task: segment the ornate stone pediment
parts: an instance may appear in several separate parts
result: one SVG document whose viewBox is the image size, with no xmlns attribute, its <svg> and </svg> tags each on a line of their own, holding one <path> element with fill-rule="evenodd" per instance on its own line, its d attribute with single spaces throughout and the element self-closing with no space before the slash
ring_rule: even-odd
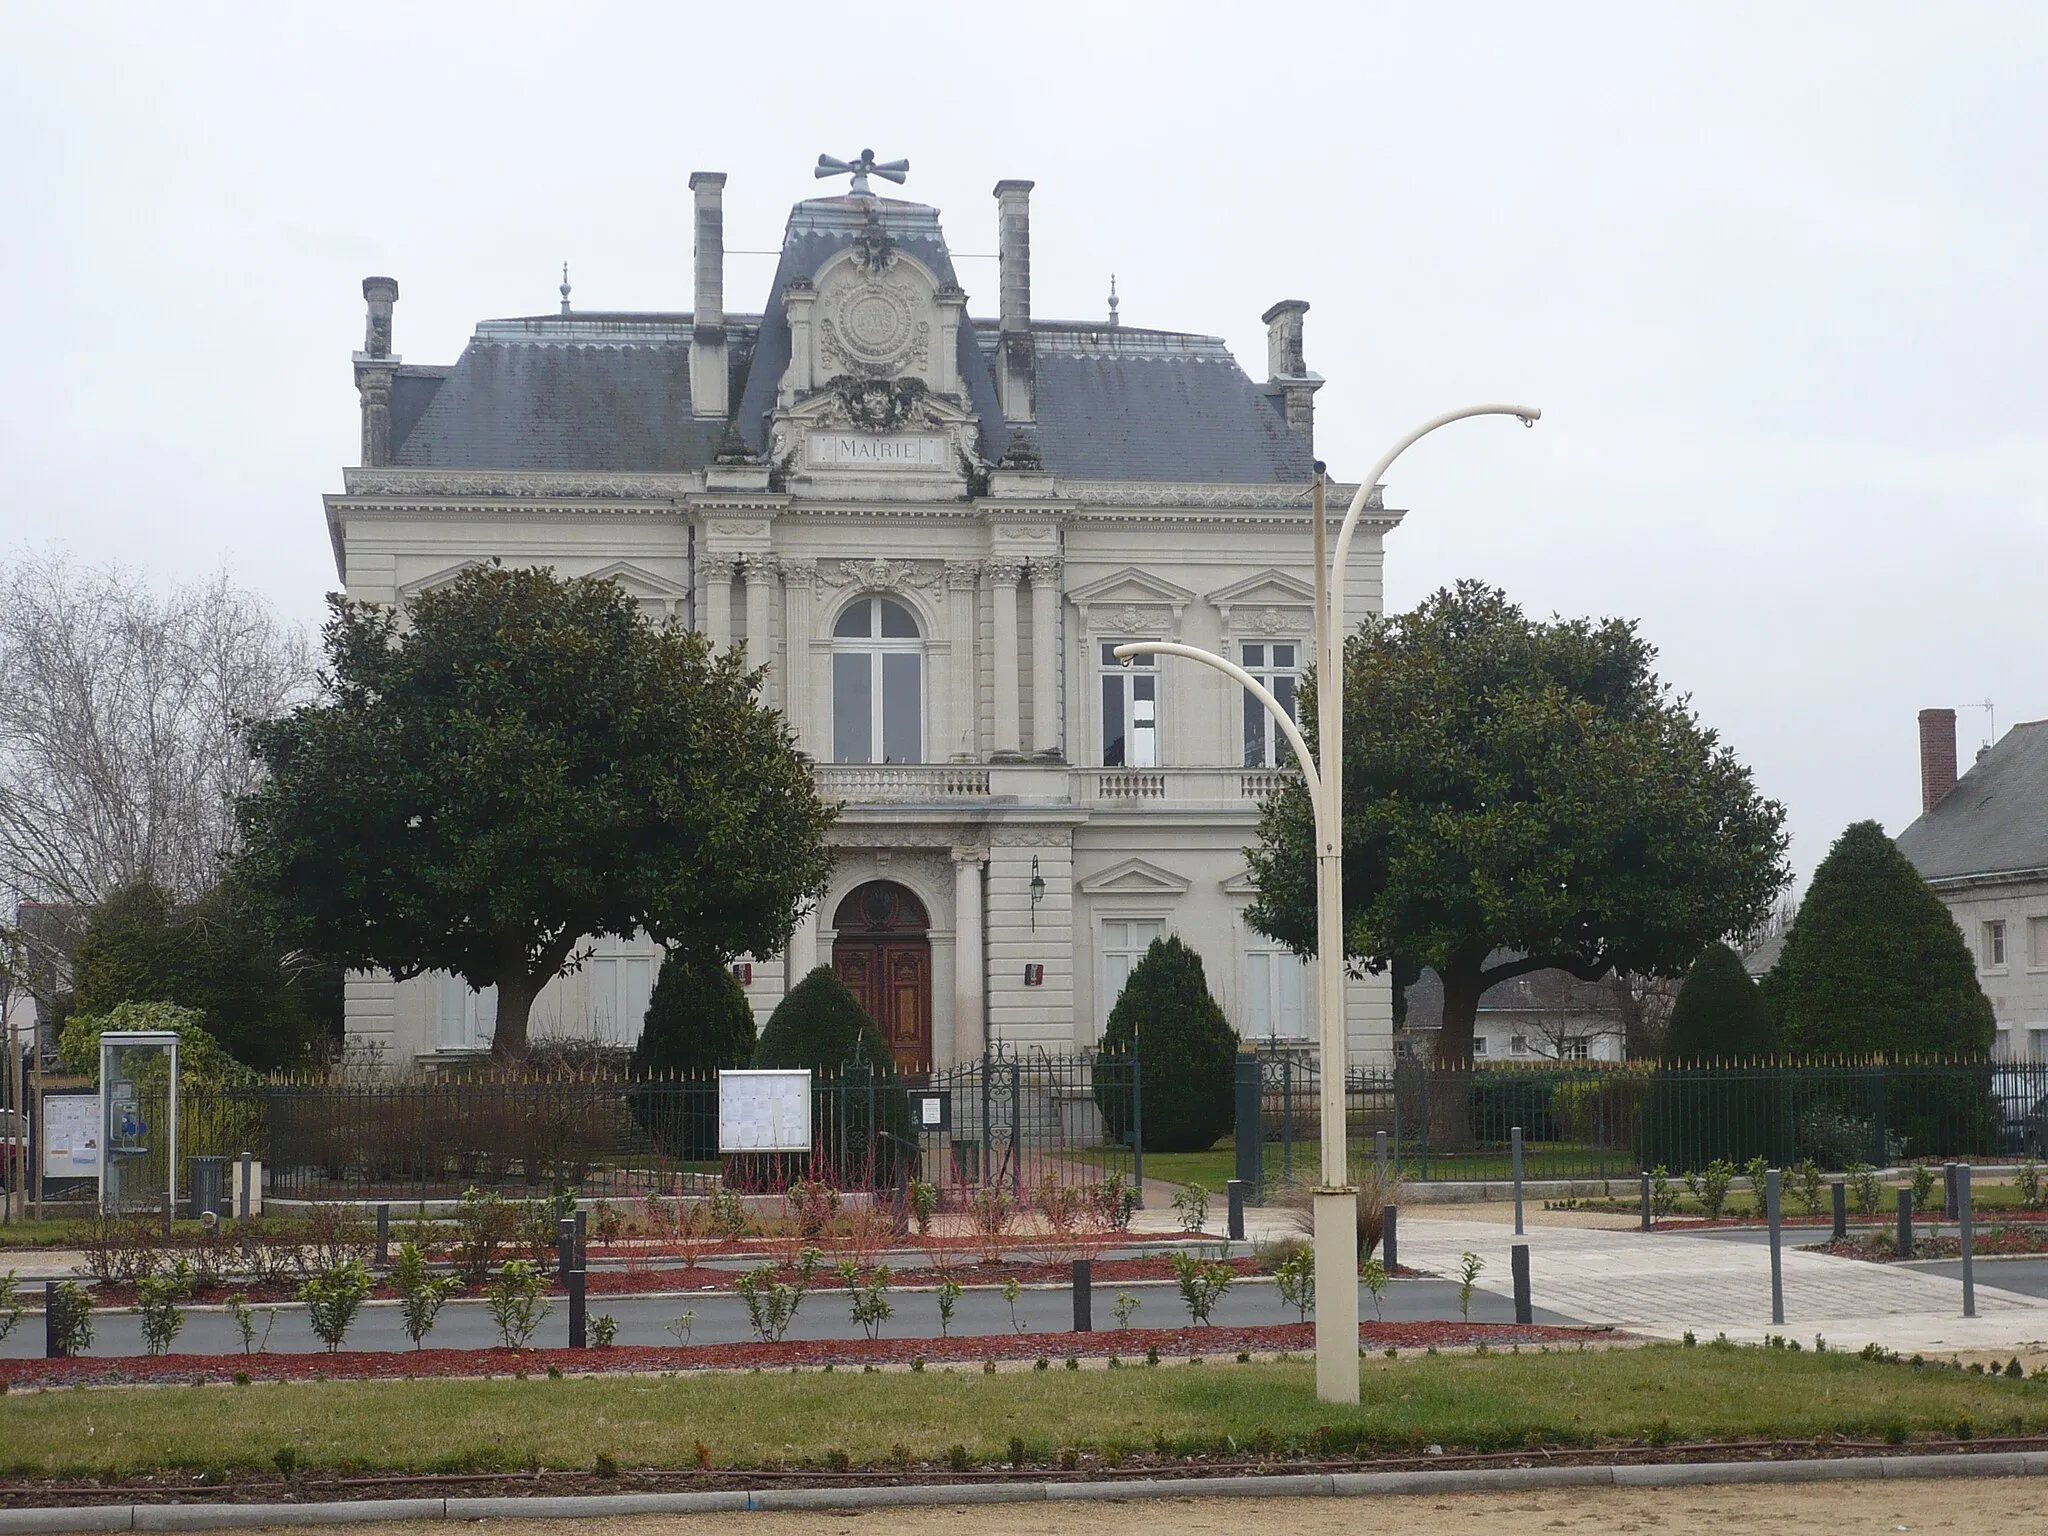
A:
<svg viewBox="0 0 2048 1536">
<path fill-rule="evenodd" d="M 453 565 L 401 584 L 397 587 L 397 596 L 401 603 L 411 597 L 450 584 L 466 570 L 487 565 L 488 561 L 481 559 L 466 559 Z"/>
<path fill-rule="evenodd" d="M 1314 591 L 1306 581 L 1271 567 L 1248 578 L 1208 593 L 1206 599 L 1220 611 L 1224 633 L 1248 637 L 1306 635 L 1312 630 Z"/>
<path fill-rule="evenodd" d="M 1195 598 L 1193 592 L 1136 567 L 1126 568 L 1069 592 L 1069 598 L 1081 609 L 1086 627 L 1094 632 L 1134 634 L 1149 630 L 1178 630 L 1182 615 Z"/>
<path fill-rule="evenodd" d="M 1087 895 L 1129 895 L 1159 897 L 1171 897 L 1186 894 L 1193 882 L 1175 872 L 1141 858 L 1134 856 L 1080 881 L 1077 887 Z"/>
</svg>

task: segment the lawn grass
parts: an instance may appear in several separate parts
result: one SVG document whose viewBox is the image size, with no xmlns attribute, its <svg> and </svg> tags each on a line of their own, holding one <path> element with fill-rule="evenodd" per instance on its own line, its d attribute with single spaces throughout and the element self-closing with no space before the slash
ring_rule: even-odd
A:
<svg viewBox="0 0 2048 1536">
<path fill-rule="evenodd" d="M 1013 1435 L 1034 1462 L 1066 1448 L 1120 1454 L 1417 1448 L 1431 1443 L 1491 1451 L 1525 1445 L 1811 1437 L 1831 1433 L 1874 1439 L 1953 1434 L 1964 1420 L 1977 1435 L 2048 1432 L 2048 1378 L 2017 1380 L 1805 1351 L 1659 1345 L 1628 1349 L 1363 1360 L 1361 1406 L 1341 1409 L 1316 1402 L 1310 1364 L 1212 1362 L 1089 1372 L 820 1374 L 263 1384 L 21 1393 L 0 1397 L 0 1472 L 16 1476 L 76 1476 L 280 1465 L 361 1471 L 590 1470 L 602 1454 L 627 1467 L 692 1467 L 700 1442 L 719 1467 L 945 1459 L 956 1444 L 978 1463 L 1008 1460 Z"/>
</svg>

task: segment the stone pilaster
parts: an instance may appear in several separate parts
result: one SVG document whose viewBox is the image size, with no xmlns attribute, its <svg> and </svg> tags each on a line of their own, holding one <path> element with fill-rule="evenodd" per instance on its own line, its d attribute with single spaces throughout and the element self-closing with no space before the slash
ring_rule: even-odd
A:
<svg viewBox="0 0 2048 1536">
<path fill-rule="evenodd" d="M 954 1064 L 979 1058 L 986 1048 L 985 974 L 986 966 L 983 926 L 982 867 L 988 853 L 980 847 L 955 846 L 951 851 L 954 874 L 955 911 L 954 916 L 955 947 L 952 1058 Z"/>
<path fill-rule="evenodd" d="M 948 607 L 947 623 L 951 641 L 949 686 L 946 691 L 950 710 L 939 739 L 944 754 L 955 760 L 972 760 L 980 758 L 978 722 L 978 592 L 982 565 L 977 561 L 954 561 L 946 563 L 944 575 Z"/>
<path fill-rule="evenodd" d="M 1032 594 L 1032 748 L 1038 753 L 1063 749 L 1058 677 L 1059 641 L 1059 597 L 1063 566 L 1059 559 L 1033 559 L 1028 565 Z"/>
<path fill-rule="evenodd" d="M 727 553 L 715 552 L 701 555 L 698 562 L 704 585 L 704 611 L 703 632 L 716 649 L 725 649 L 732 641 L 731 614 L 732 582 L 738 567 L 738 557 Z"/>
<path fill-rule="evenodd" d="M 1015 559 L 996 558 L 985 562 L 984 568 L 991 590 L 994 727 L 993 754 L 1015 754 L 1021 751 L 1017 594 L 1024 563 Z"/>
<path fill-rule="evenodd" d="M 802 749 L 821 756 L 808 740 L 817 680 L 814 676 L 810 646 L 813 618 L 813 603 L 817 573 L 815 561 L 783 559 L 779 562 L 783 586 L 783 625 L 780 658 L 782 710 Z"/>
<path fill-rule="evenodd" d="M 749 555 L 744 562 L 746 634 L 745 641 L 749 663 L 754 666 L 769 665 L 771 669 L 764 691 L 764 702 L 772 705 L 778 692 L 771 632 L 771 608 L 779 573 L 773 556 Z"/>
</svg>

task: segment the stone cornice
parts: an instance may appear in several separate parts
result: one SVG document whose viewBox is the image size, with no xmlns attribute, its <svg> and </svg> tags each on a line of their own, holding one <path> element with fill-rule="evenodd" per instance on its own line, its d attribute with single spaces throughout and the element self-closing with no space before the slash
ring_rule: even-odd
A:
<svg viewBox="0 0 2048 1536">
<path fill-rule="evenodd" d="M 681 496 L 704 489 L 704 476 L 693 472 L 553 472 L 510 470 L 463 470 L 396 467 L 350 467 L 343 470 L 345 491 L 350 497 L 421 496 L 461 498 L 498 497 L 525 499 L 593 498 L 649 499 Z"/>
</svg>

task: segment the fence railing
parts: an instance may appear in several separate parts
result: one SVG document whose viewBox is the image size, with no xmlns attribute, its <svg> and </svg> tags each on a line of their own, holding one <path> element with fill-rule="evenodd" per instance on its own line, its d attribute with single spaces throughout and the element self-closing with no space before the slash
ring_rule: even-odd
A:
<svg viewBox="0 0 2048 1536">
<path fill-rule="evenodd" d="M 1919 1158 L 2048 1158 L 2048 1063 L 1802 1064 L 1699 1068 L 1580 1062 L 1448 1069 L 1406 1061 L 1388 1068 L 1351 1070 L 1346 1083 L 1346 1137 L 1355 1168 L 1374 1155 L 1375 1133 L 1386 1134 L 1389 1159 L 1406 1178 L 1430 1181 L 1481 1181 L 1507 1178 L 1513 1129 L 1523 1130 L 1525 1178 L 1575 1180 L 1625 1178 L 1661 1166 L 1675 1173 L 1702 1169 L 1718 1158 L 1738 1165 L 1760 1155 L 1776 1167 L 1811 1160 L 1825 1170 L 1894 1165 Z M 1315 1061 L 1276 1053 L 1239 1058 L 1239 1176 L 1256 1168 L 1262 1185 L 1319 1177 L 1320 1073 Z"/>
<path fill-rule="evenodd" d="M 1001 1184 L 1020 1196 L 1049 1176 L 1067 1185 L 1097 1184 L 1118 1173 L 1135 1182 L 1143 1159 L 1132 1135 L 1142 1124 L 1142 1073 L 1134 1058 L 1103 1055 L 1056 1055 L 998 1053 L 939 1071 L 899 1079 L 860 1062 L 812 1076 L 812 1150 L 803 1156 L 720 1155 L 716 1077 L 641 1082 L 596 1078 L 525 1080 L 450 1075 L 408 1082 L 271 1083 L 247 1090 L 184 1089 L 180 1101 L 179 1157 L 254 1155 L 264 1162 L 269 1195 L 282 1198 L 426 1200 L 457 1198 L 468 1188 L 524 1195 L 569 1192 L 592 1198 L 632 1199 L 727 1184 L 768 1190 L 800 1177 L 826 1177 L 844 1188 L 897 1188 L 913 1176 L 950 1186 Z"/>
</svg>

